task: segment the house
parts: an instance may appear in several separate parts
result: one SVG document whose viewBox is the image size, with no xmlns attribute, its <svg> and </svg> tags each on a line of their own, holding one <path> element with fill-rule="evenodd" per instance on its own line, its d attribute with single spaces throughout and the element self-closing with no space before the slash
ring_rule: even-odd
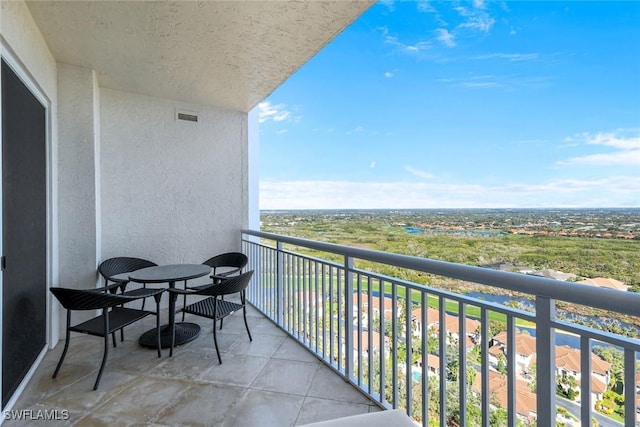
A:
<svg viewBox="0 0 640 427">
<path fill-rule="evenodd" d="M 627 291 L 629 286 L 626 285 L 622 282 L 612 278 L 608 278 L 598 277 L 596 278 L 592 278 L 586 279 L 576 282 L 576 283 L 585 285 L 602 287 L 617 290 L 623 291 Z"/>
<path fill-rule="evenodd" d="M 239 233 L 242 228 L 259 228 L 257 161 L 259 103 L 371 5 L 372 1 L 230 2 L 157 2 L 25 1 L 0 1 L 0 52 L 2 59 L 2 171 L 16 178 L 12 188 L 3 185 L 3 213 L 0 228 L 3 234 L 2 309 L 2 365 L 13 369 L 2 369 L 2 410 L 10 408 L 46 351 L 58 343 L 64 315 L 47 290 L 51 286 L 94 288 L 99 283 L 95 267 L 103 260 L 115 256 L 135 256 L 161 263 L 199 263 L 217 253 L 240 250 Z"/>
<path fill-rule="evenodd" d="M 566 346 L 556 346 L 555 350 L 556 368 L 556 375 L 563 377 L 569 375 L 576 379 L 576 381 L 579 385 L 581 377 L 581 352 L 577 349 Z M 591 389 L 593 402 L 602 398 L 602 395 L 606 390 L 607 385 L 610 381 L 610 372 L 611 364 L 592 352 L 591 355 Z"/>
<path fill-rule="evenodd" d="M 531 391 L 527 382 L 520 380 L 516 380 L 515 389 L 516 415 L 523 420 L 529 422 L 535 420 L 537 412 L 536 407 L 536 394 Z M 508 408 L 508 383 L 507 376 L 491 369 L 489 372 L 489 391 L 491 396 L 490 403 L 498 407 L 504 408 Z M 481 394 L 482 378 L 482 374 L 478 372 L 472 386 L 473 391 Z"/>
<path fill-rule="evenodd" d="M 360 335 L 360 339 L 362 346 L 360 349 L 358 331 L 354 331 L 352 335 L 354 353 L 354 360 L 358 359 L 357 355 L 359 351 L 362 358 L 368 357 L 370 350 L 373 350 L 374 354 L 379 353 L 381 341 L 381 334 L 375 331 L 371 331 L 372 337 L 372 343 L 369 342 L 369 331 L 363 331 Z M 385 336 L 383 337 L 385 355 L 389 355 L 389 347 L 390 341 L 389 337 Z"/>
<path fill-rule="evenodd" d="M 515 359 L 516 367 L 518 373 L 527 373 L 535 360 L 536 354 L 536 343 L 535 338 L 527 334 L 520 333 L 516 333 L 514 337 L 515 341 L 515 345 L 516 355 Z M 507 332 L 501 332 L 492 338 L 492 342 L 490 344 L 490 359 L 492 354 L 497 354 L 500 352 L 506 355 L 507 351 Z M 490 363 L 497 364 L 497 359 Z M 497 349 L 491 350 L 491 347 L 497 347 Z"/>
<path fill-rule="evenodd" d="M 382 298 L 378 296 L 372 296 L 370 301 L 367 293 L 360 293 L 362 312 L 367 314 L 370 312 L 374 315 L 379 315 L 383 313 L 385 319 L 392 319 L 394 307 L 393 298 L 386 296 Z M 396 313 L 396 317 L 400 316 L 402 312 L 402 306 L 397 299 L 395 306 Z M 357 295 L 353 295 L 353 300 L 354 314 L 358 312 L 358 299 Z"/>
<path fill-rule="evenodd" d="M 467 338 L 467 348 L 470 348 L 479 342 L 479 334 L 480 322 L 474 319 L 466 317 L 465 320 L 465 334 Z M 445 329 L 449 337 L 455 340 L 459 340 L 459 317 L 445 313 Z M 427 320 L 426 328 L 433 333 L 439 333 L 439 328 L 440 318 L 439 311 L 433 308 L 428 307 L 426 312 Z M 412 312 L 413 335 L 421 338 L 423 325 L 422 312 L 422 308 L 415 308 Z"/>
</svg>

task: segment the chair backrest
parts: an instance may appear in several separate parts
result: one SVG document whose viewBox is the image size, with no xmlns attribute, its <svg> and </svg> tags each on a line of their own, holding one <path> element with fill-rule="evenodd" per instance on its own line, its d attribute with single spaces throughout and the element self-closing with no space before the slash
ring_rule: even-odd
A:
<svg viewBox="0 0 640 427">
<path fill-rule="evenodd" d="M 56 287 L 51 287 L 50 290 L 53 294 L 60 302 L 65 309 L 70 310 L 93 310 L 111 307 L 126 303 L 132 300 L 131 298 L 113 294 L 100 292 L 88 289 L 75 289 Z"/>
<path fill-rule="evenodd" d="M 221 281 L 219 284 L 213 285 L 204 289 L 197 293 L 202 295 L 217 296 L 233 294 L 243 291 L 247 288 L 254 272 L 252 270 L 236 276 L 233 276 Z"/>
<path fill-rule="evenodd" d="M 130 272 L 143 268 L 157 266 L 155 263 L 144 259 L 128 257 L 116 257 L 105 260 L 101 263 L 98 268 L 99 273 L 108 281 L 111 277 L 118 274 Z"/>
<path fill-rule="evenodd" d="M 224 267 L 230 267 L 240 271 L 247 265 L 248 259 L 246 255 L 242 253 L 238 252 L 227 252 L 215 256 L 202 263 L 214 268 L 214 274 L 216 274 L 216 269 Z"/>
</svg>

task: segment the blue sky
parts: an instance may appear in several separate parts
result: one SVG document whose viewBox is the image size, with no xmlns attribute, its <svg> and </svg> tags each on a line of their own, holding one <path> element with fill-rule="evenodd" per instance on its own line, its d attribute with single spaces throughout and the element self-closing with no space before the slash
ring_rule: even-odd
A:
<svg viewBox="0 0 640 427">
<path fill-rule="evenodd" d="M 640 2 L 571 2 L 436 1 L 402 2 L 389 0 L 376 3 L 259 105 L 260 175 L 260 209 L 275 209 L 550 207 L 640 207 Z"/>
</svg>

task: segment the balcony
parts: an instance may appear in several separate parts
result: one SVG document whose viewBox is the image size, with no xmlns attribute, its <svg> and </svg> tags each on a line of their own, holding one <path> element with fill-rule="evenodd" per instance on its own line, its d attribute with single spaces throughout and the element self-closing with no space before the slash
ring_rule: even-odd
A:
<svg viewBox="0 0 640 427">
<path fill-rule="evenodd" d="M 571 304 L 631 316 L 634 321 L 640 316 L 640 295 L 544 278 L 350 247 L 243 229 L 243 250 L 250 258 L 250 268 L 256 272 L 249 296 L 255 307 L 351 383 L 384 408 L 400 408 L 421 425 L 540 425 L 623 425 L 630 427 L 638 425 L 639 377 L 636 366 L 640 349 L 639 339 L 588 327 L 562 319 L 556 305 Z M 503 293 L 527 294 L 533 302 L 531 309 L 520 309 L 399 279 L 405 269 L 456 282 L 467 282 L 490 286 Z M 596 347 L 615 348 L 622 356 L 615 379 L 613 366 L 594 352 Z M 605 392 L 615 388 L 621 397 L 606 417 Z M 396 275 L 383 275 L 376 266 L 392 267 Z"/>
<path fill-rule="evenodd" d="M 400 407 L 420 425 L 556 425 L 560 424 L 590 426 L 593 419 L 604 426 L 637 426 L 640 389 L 636 369 L 640 340 L 556 319 L 556 301 L 587 305 L 638 317 L 639 295 L 522 275 L 325 243 L 248 230 L 242 230 L 242 245 L 256 274 L 250 288 L 249 322 L 255 341 L 248 342 L 240 315 L 228 318 L 220 334 L 223 351 L 223 365 L 216 364 L 209 320 L 193 317 L 186 319 L 202 325 L 202 337 L 177 349 L 173 357 L 156 358 L 154 351 L 141 350 L 136 338 L 155 324 L 151 317 L 126 329 L 125 340 L 112 350 L 99 390 L 91 391 L 101 353 L 99 338 L 75 336 L 58 380 L 50 379 L 63 345 L 48 352 L 13 410 L 28 416 L 67 410 L 70 422 L 90 425 L 139 423 L 161 425 L 289 426 Z M 460 280 L 480 283 L 535 296 L 535 313 L 401 280 L 358 267 L 363 260 Z M 613 345 L 623 350 L 624 364 L 620 383 L 634 385 L 622 388 L 624 415 L 617 421 L 594 410 L 612 380 L 611 367 L 592 352 L 595 345 Z M 580 397 L 573 401 L 557 396 L 558 384 L 570 384 Z M 551 345 L 559 335 L 572 337 L 577 346 Z M 505 326 L 502 332 L 493 334 L 496 319 Z M 7 420 L 4 425 L 20 425 L 20 421 Z M 310 250 L 323 256 L 308 256 Z M 532 357 L 538 369 L 532 369 Z"/>
<path fill-rule="evenodd" d="M 141 349 L 136 340 L 145 331 L 155 326 L 153 315 L 125 329 L 125 341 L 111 349 L 100 387 L 95 392 L 92 388 L 102 355 L 102 339 L 77 334 L 73 336 L 69 351 L 57 379 L 51 377 L 63 348 L 61 343 L 48 352 L 12 412 L 36 421 L 57 416 L 61 425 L 152 425 L 279 426 L 290 426 L 381 410 L 377 405 L 340 377 L 255 309 L 251 308 L 248 313 L 248 319 L 254 340 L 249 343 L 241 316 L 228 316 L 218 336 L 224 362 L 219 366 L 213 345 L 211 320 L 187 315 L 186 321 L 199 323 L 203 329 L 199 338 L 175 349 L 173 357 L 169 357 L 167 348 L 160 359 L 154 350 Z M 25 425 L 25 418 L 4 421 L 3 426 Z M 167 319 L 165 311 L 161 319 Z"/>
</svg>

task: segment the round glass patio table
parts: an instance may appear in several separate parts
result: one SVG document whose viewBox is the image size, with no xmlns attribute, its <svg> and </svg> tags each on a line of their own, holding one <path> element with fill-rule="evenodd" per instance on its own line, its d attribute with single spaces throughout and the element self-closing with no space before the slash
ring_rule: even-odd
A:
<svg viewBox="0 0 640 427">
<path fill-rule="evenodd" d="M 211 267 L 201 264 L 176 264 L 172 265 L 166 265 L 149 267 L 137 270 L 129 274 L 129 280 L 133 282 L 144 283 L 168 283 L 169 288 L 174 288 L 176 281 L 180 281 L 192 279 L 204 276 L 211 273 Z M 171 347 L 172 334 L 172 327 L 175 323 L 175 345 L 178 346 L 189 342 L 197 338 L 200 332 L 200 327 L 197 323 L 181 322 L 175 322 L 175 304 L 177 295 L 170 293 L 169 308 L 169 323 L 161 326 L 160 336 L 161 344 L 161 348 L 167 348 Z M 157 348 L 157 336 L 156 327 L 142 334 L 139 340 L 140 345 L 151 348 Z"/>
</svg>

